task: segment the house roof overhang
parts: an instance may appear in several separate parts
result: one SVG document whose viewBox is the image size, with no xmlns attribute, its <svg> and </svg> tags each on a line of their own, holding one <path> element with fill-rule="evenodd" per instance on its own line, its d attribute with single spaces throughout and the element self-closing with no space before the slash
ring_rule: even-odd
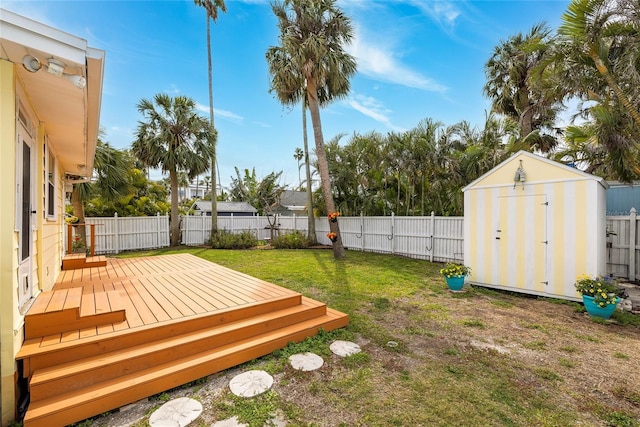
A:
<svg viewBox="0 0 640 427">
<path fill-rule="evenodd" d="M 86 40 L 77 37 L 0 8 L 0 58 L 14 62 L 16 77 L 22 82 L 28 101 L 33 107 L 40 121 L 45 127 L 49 142 L 57 156 L 60 165 L 69 179 L 82 179 L 91 177 L 97 142 L 103 84 L 105 51 L 88 47 Z M 77 87 L 67 79 L 48 72 L 46 66 L 51 58 L 64 63 L 64 74 L 83 76 L 86 80 L 86 85 L 82 88 Z M 43 66 L 39 71 L 30 72 L 23 65 L 23 59 L 28 54 L 38 59 Z"/>
</svg>

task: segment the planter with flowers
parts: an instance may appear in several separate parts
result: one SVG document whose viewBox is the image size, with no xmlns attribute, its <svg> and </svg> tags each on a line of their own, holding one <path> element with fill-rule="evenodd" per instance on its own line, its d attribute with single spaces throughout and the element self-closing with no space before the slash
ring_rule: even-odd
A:
<svg viewBox="0 0 640 427">
<path fill-rule="evenodd" d="M 75 226 L 77 226 L 77 225 L 79 221 L 78 217 L 71 215 L 65 217 L 65 222 L 68 224 Z"/>
<path fill-rule="evenodd" d="M 582 275 L 577 277 L 575 284 L 577 292 L 581 294 L 586 311 L 592 316 L 607 319 L 612 315 L 620 299 L 617 294 L 616 282 L 614 278 L 598 276 L 594 278 L 588 275 Z"/>
<path fill-rule="evenodd" d="M 446 282 L 448 286 L 451 291 L 461 291 L 464 285 L 465 277 L 471 273 L 471 268 L 462 264 L 458 263 L 447 263 L 444 268 L 440 269 L 440 273 L 445 277 Z"/>
<path fill-rule="evenodd" d="M 334 232 L 330 232 L 326 234 L 327 238 L 333 242 L 336 242 L 338 238 L 337 233 Z"/>
<path fill-rule="evenodd" d="M 329 221 L 335 223 L 340 215 L 340 213 L 338 212 L 332 212 L 328 214 L 328 217 Z"/>
</svg>

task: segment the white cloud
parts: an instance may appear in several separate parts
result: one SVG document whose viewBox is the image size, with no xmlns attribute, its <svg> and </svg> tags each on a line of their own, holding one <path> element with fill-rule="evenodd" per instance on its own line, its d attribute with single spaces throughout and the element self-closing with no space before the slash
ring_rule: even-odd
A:
<svg viewBox="0 0 640 427">
<path fill-rule="evenodd" d="M 393 52 L 394 48 L 387 48 L 370 44 L 361 36 L 360 32 L 356 32 L 356 35 L 352 41 L 351 45 L 347 46 L 347 51 L 356 58 L 357 62 L 358 71 L 365 75 L 377 80 L 384 81 L 409 87 L 438 92 L 444 92 L 448 89 L 443 85 L 411 69 L 397 60 Z"/>
<path fill-rule="evenodd" d="M 228 120 L 237 124 L 242 124 L 244 121 L 244 117 L 238 115 L 232 112 L 226 110 L 216 109 L 214 106 L 214 116 L 222 118 Z M 209 112 L 209 106 L 203 104 L 197 103 L 196 108 L 200 111 L 205 112 L 208 116 Z"/>
<path fill-rule="evenodd" d="M 460 9 L 451 1 L 436 1 L 414 0 L 408 0 L 408 3 L 416 7 L 442 27 L 452 28 L 455 24 L 457 19 L 461 13 Z"/>
<path fill-rule="evenodd" d="M 383 124 L 388 128 L 395 131 L 405 131 L 401 128 L 392 124 L 387 114 L 391 112 L 390 110 L 384 108 L 383 104 L 375 98 L 356 94 L 348 99 L 346 100 L 347 104 L 357 111 Z"/>
</svg>

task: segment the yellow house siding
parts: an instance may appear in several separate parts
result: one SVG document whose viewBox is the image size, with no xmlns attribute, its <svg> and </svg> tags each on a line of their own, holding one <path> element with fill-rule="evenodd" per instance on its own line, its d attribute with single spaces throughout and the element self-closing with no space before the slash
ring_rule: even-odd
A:
<svg viewBox="0 0 640 427">
<path fill-rule="evenodd" d="M 17 238 L 14 230 L 15 218 L 15 180 L 16 176 L 15 151 L 15 137 L 16 133 L 15 122 L 15 81 L 12 63 L 4 60 L 0 60 L 0 168 L 1 172 L 0 181 L 0 194 L 3 194 L 6 205 L 4 209 L 0 209 L 0 292 L 0 360 L 2 412 L 2 425 L 13 419 L 15 402 L 14 388 L 15 356 L 20 344 L 14 332 L 14 319 L 17 309 Z"/>
<path fill-rule="evenodd" d="M 39 174 L 41 181 L 40 186 L 42 193 L 39 200 L 42 200 L 41 208 L 43 212 L 39 216 L 39 220 L 40 224 L 39 228 L 38 251 L 40 287 L 41 290 L 51 290 L 60 271 L 61 259 L 62 226 L 61 223 L 64 204 L 62 195 L 64 191 L 61 172 L 59 168 L 59 161 L 56 160 L 55 165 L 56 169 L 53 173 L 56 186 L 56 213 L 55 218 L 47 218 L 46 213 L 45 196 L 44 192 L 47 191 L 47 181 L 44 158 L 45 139 L 44 135 L 40 140 L 41 151 L 43 156 L 40 163 L 41 170 Z M 45 135 L 46 129 L 41 125 L 40 134 Z M 52 154 L 55 158 L 55 150 L 50 147 Z"/>
</svg>

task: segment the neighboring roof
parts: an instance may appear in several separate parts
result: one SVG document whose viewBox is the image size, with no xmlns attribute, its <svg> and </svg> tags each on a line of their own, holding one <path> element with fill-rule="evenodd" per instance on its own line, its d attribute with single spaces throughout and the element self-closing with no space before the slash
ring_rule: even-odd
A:
<svg viewBox="0 0 640 427">
<path fill-rule="evenodd" d="M 280 198 L 280 203 L 282 206 L 290 208 L 303 209 L 306 207 L 307 201 L 307 192 L 289 190 L 285 190 L 282 194 Z"/>
<path fill-rule="evenodd" d="M 602 178 L 585 172 L 580 170 L 532 153 L 522 150 L 516 153 L 462 189 L 463 192 L 477 186 L 493 175 L 504 172 L 503 169 L 518 160 L 529 159 L 540 164 L 556 168 L 558 175 L 555 179 L 569 179 L 568 177 L 593 180 L 597 181 L 605 189 L 609 188 L 609 184 Z M 532 168 L 528 169 L 526 163 L 523 167 L 527 173 L 527 182 L 541 182 L 547 180 L 553 180 L 555 177 L 545 174 L 544 179 L 539 179 L 531 174 Z M 512 177 L 516 169 L 509 169 L 507 174 Z"/>
<path fill-rule="evenodd" d="M 30 101 L 35 107 L 40 121 L 45 123 L 49 140 L 65 173 L 75 176 L 90 177 L 92 173 L 98 134 L 104 71 L 105 52 L 88 46 L 85 40 L 11 12 L 0 8 L 0 58 L 13 62 L 18 78 L 22 82 Z M 46 71 L 50 58 L 62 62 L 64 75 L 81 76 L 86 78 L 86 85 L 82 88 L 77 87 L 67 79 Z M 23 58 L 28 55 L 35 57 L 43 66 L 39 71 L 29 72 L 23 65 Z"/>
<path fill-rule="evenodd" d="M 257 213 L 257 209 L 252 206 L 246 202 L 224 202 L 218 201 L 216 205 L 217 205 L 217 212 L 246 212 Z M 196 201 L 192 207 L 194 210 L 198 210 L 206 212 L 210 212 L 212 208 L 211 201 L 206 201 L 200 200 Z"/>
</svg>

